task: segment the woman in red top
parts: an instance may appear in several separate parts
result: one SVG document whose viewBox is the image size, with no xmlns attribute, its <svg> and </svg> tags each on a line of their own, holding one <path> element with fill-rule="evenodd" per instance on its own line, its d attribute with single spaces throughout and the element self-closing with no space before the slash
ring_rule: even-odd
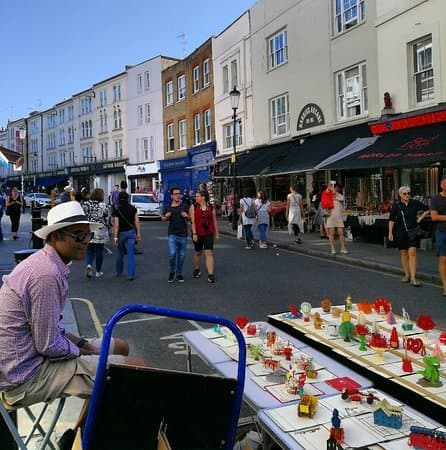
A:
<svg viewBox="0 0 446 450">
<path fill-rule="evenodd" d="M 207 191 L 203 190 L 196 193 L 196 204 L 191 206 L 190 211 L 191 228 L 195 251 L 194 256 L 194 267 L 193 278 L 198 278 L 201 274 L 200 268 L 202 252 L 204 248 L 206 266 L 208 274 L 208 283 L 215 283 L 213 250 L 214 236 L 217 241 L 219 237 L 218 227 L 215 209 L 209 202 L 209 195 Z"/>
</svg>

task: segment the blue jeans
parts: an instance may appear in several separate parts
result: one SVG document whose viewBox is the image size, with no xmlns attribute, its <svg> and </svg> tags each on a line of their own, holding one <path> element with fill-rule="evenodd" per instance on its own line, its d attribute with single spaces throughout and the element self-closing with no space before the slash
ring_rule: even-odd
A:
<svg viewBox="0 0 446 450">
<path fill-rule="evenodd" d="M 101 271 L 103 263 L 104 248 L 104 244 L 92 243 L 90 243 L 87 248 L 87 265 L 93 265 L 93 261 L 96 260 L 96 271 L 99 272 Z"/>
<path fill-rule="evenodd" d="M 254 243 L 254 238 L 252 230 L 252 224 L 245 224 L 247 225 L 243 225 L 246 240 L 248 245 L 250 245 Z"/>
<path fill-rule="evenodd" d="M 268 225 L 266 224 L 258 224 L 258 228 L 260 237 L 259 236 L 260 241 L 267 241 L 267 237 L 266 233 Z"/>
<path fill-rule="evenodd" d="M 187 236 L 178 236 L 173 234 L 169 234 L 168 237 L 169 261 L 169 265 L 170 273 L 175 273 L 178 275 L 182 275 L 182 271 L 185 258 L 186 247 L 187 243 Z"/>
<path fill-rule="evenodd" d="M 128 279 L 133 279 L 135 276 L 135 258 L 134 251 L 136 239 L 136 231 L 133 229 L 131 230 L 119 232 L 118 237 L 118 250 L 116 262 L 116 274 L 119 275 L 123 274 L 124 258 L 125 253 L 127 250 L 127 275 Z"/>
</svg>

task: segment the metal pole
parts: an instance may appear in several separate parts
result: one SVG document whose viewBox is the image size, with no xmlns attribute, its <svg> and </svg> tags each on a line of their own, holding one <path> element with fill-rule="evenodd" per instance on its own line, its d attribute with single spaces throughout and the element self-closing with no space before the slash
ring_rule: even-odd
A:
<svg viewBox="0 0 446 450">
<path fill-rule="evenodd" d="M 233 153 L 232 159 L 233 179 L 233 201 L 232 222 L 232 226 L 233 230 L 237 230 L 237 209 L 238 211 L 237 204 L 237 198 L 236 194 L 237 190 L 236 185 L 237 185 L 236 172 L 237 165 L 236 158 L 236 112 L 237 108 L 233 108 Z"/>
</svg>

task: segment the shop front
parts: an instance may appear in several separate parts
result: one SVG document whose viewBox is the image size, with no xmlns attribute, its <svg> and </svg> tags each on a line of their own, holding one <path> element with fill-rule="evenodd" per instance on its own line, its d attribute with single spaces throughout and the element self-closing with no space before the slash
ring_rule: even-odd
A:
<svg viewBox="0 0 446 450">
<path fill-rule="evenodd" d="M 188 152 L 190 160 L 190 166 L 185 168 L 190 171 L 190 180 L 191 184 L 184 186 L 186 189 L 196 191 L 199 183 L 208 183 L 211 178 L 211 173 L 212 167 L 211 162 L 215 159 L 216 146 L 216 142 L 214 141 L 208 143 L 190 148 Z"/>
<path fill-rule="evenodd" d="M 155 191 L 160 181 L 160 177 L 159 173 L 160 165 L 158 161 L 144 164 L 127 165 L 125 169 L 126 178 L 129 180 L 129 185 L 130 192 L 135 192 L 139 190 L 139 192 L 148 193 Z"/>
<path fill-rule="evenodd" d="M 170 159 L 160 161 L 160 170 L 162 187 L 165 197 L 166 202 L 166 196 L 172 187 L 177 187 L 182 190 L 187 187 L 191 186 L 191 171 L 186 169 L 186 167 L 191 166 L 189 156 Z"/>
<path fill-rule="evenodd" d="M 410 186 L 414 198 L 427 203 L 432 196 L 438 192 L 439 180 L 443 173 L 446 160 L 446 122 L 402 129 L 382 134 L 372 143 L 364 148 L 326 164 L 322 163 L 318 165 L 319 169 L 330 170 L 332 175 L 340 179 L 345 188 L 347 208 L 370 211 L 379 211 L 385 209 L 396 199 L 399 186 L 406 185 Z"/>
</svg>

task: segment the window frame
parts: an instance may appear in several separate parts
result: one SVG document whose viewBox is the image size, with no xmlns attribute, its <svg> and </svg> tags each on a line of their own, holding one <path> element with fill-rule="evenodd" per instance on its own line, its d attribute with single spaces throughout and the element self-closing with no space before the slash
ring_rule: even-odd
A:
<svg viewBox="0 0 446 450">
<path fill-rule="evenodd" d="M 184 101 L 186 98 L 186 76 L 187 75 L 183 74 L 177 77 L 177 102 Z"/>
<path fill-rule="evenodd" d="M 413 105 L 421 105 L 435 101 L 435 77 L 433 55 L 433 46 L 432 35 L 429 34 L 411 43 L 410 47 L 411 55 L 411 69 L 412 99 Z M 430 65 L 429 64 L 422 68 L 418 67 L 419 57 L 421 55 L 421 51 L 417 51 L 418 45 L 425 56 L 426 54 L 426 49 L 429 49 Z M 427 98 L 423 98 L 422 90 L 427 90 Z M 422 86 L 427 80 L 428 84 L 428 87 L 423 89 Z M 424 75 L 431 73 L 425 79 Z M 422 78 L 418 82 L 417 78 Z M 420 93 L 417 89 L 420 88 Z"/>
<path fill-rule="evenodd" d="M 203 113 L 204 123 L 204 142 L 210 142 L 212 139 L 212 113 L 210 108 L 206 109 Z"/>
<path fill-rule="evenodd" d="M 149 91 L 150 89 L 151 82 L 150 71 L 149 72 L 148 70 L 144 72 L 143 83 L 144 87 L 144 91 Z"/>
<path fill-rule="evenodd" d="M 151 106 L 150 102 L 146 103 L 145 102 L 144 109 L 144 119 L 145 123 L 150 123 L 151 121 Z"/>
<path fill-rule="evenodd" d="M 166 106 L 169 106 L 173 104 L 174 102 L 174 97 L 173 80 L 168 80 L 170 81 L 167 81 L 165 86 L 166 96 Z"/>
<path fill-rule="evenodd" d="M 138 105 L 137 110 L 137 123 L 138 125 L 142 125 L 143 123 L 144 112 L 143 111 L 143 105 Z"/>
<path fill-rule="evenodd" d="M 203 86 L 204 88 L 209 86 L 211 82 L 210 77 L 210 59 L 208 58 L 203 61 Z"/>
<path fill-rule="evenodd" d="M 333 32 L 335 36 L 346 32 L 365 21 L 366 14 L 365 7 L 365 0 L 348 0 L 350 3 L 346 9 L 345 0 L 333 0 L 332 6 L 333 8 Z M 350 11 L 356 8 L 356 15 L 352 17 L 347 19 L 346 15 Z"/>
<path fill-rule="evenodd" d="M 270 133 L 271 139 L 279 138 L 291 135 L 290 134 L 290 116 L 289 97 L 289 93 L 287 92 L 274 97 L 269 100 Z M 279 104 L 284 102 L 285 112 L 279 111 L 279 109 L 283 106 Z M 284 132 L 279 132 L 279 127 L 285 127 Z"/>
<path fill-rule="evenodd" d="M 200 113 L 198 113 L 193 116 L 194 126 L 194 145 L 200 145 L 201 143 L 201 118 Z"/>
<path fill-rule="evenodd" d="M 233 142 L 233 138 L 234 122 L 233 121 L 223 126 L 223 143 L 225 149 L 233 148 L 234 143 Z M 235 128 L 236 138 L 236 146 L 243 146 L 242 125 L 242 121 L 237 119 Z"/>
<path fill-rule="evenodd" d="M 167 153 L 174 152 L 175 150 L 175 144 L 174 127 L 174 123 L 172 122 L 166 125 L 166 129 Z"/>
<path fill-rule="evenodd" d="M 366 116 L 368 113 L 368 103 L 367 68 L 367 62 L 363 62 L 349 67 L 335 73 L 335 86 L 336 118 L 337 121 L 341 121 Z M 355 91 L 355 77 L 357 80 L 358 99 L 354 95 L 348 93 Z M 354 108 L 359 107 L 359 114 L 349 114 L 349 109 Z M 346 74 L 355 70 L 357 68 L 357 74 L 346 79 Z M 348 98 L 350 94 L 351 99 Z"/>
<path fill-rule="evenodd" d="M 179 146 L 179 150 L 183 150 L 187 148 L 187 123 L 186 119 L 183 119 L 178 121 L 178 128 Z"/>
<path fill-rule="evenodd" d="M 200 88 L 200 69 L 199 65 L 197 65 L 193 67 L 193 92 L 194 94 L 198 92 Z"/>
<path fill-rule="evenodd" d="M 267 39 L 267 48 L 268 66 L 268 70 L 272 70 L 277 68 L 287 63 L 288 61 L 288 44 L 287 29 L 285 28 L 278 31 L 272 35 Z M 283 35 L 283 43 L 282 47 L 276 47 L 276 41 Z M 282 55 L 280 59 L 282 59 L 279 62 L 279 55 Z"/>
</svg>

